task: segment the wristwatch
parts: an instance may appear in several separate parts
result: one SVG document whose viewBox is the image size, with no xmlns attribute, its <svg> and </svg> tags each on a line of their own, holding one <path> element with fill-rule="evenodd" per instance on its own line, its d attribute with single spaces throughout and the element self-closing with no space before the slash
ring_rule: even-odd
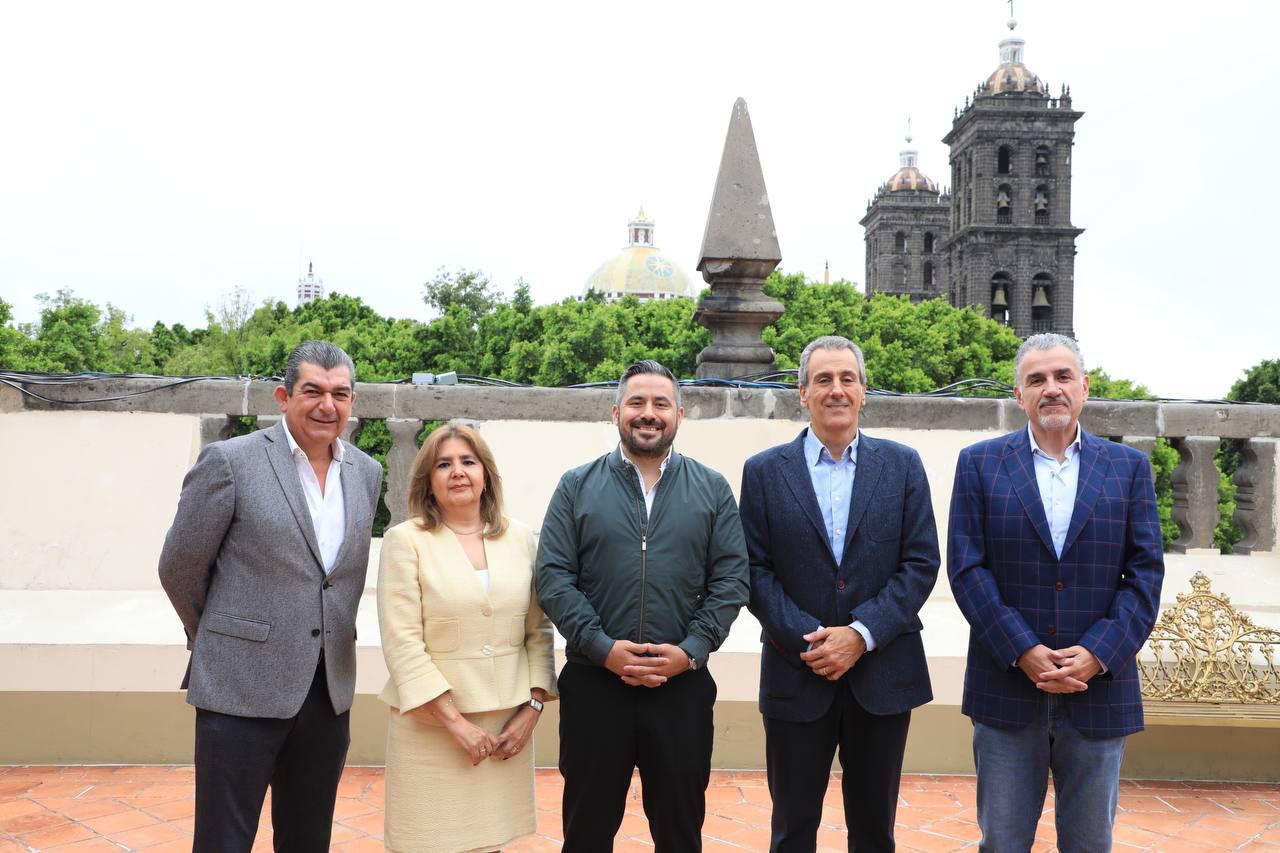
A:
<svg viewBox="0 0 1280 853">
<path fill-rule="evenodd" d="M 536 698 L 531 698 L 527 705 L 540 714 L 544 708 L 544 703 Z"/>
<path fill-rule="evenodd" d="M 687 650 L 682 649 L 686 654 L 689 661 L 689 670 L 696 671 L 699 667 L 697 659 L 692 656 Z"/>
</svg>

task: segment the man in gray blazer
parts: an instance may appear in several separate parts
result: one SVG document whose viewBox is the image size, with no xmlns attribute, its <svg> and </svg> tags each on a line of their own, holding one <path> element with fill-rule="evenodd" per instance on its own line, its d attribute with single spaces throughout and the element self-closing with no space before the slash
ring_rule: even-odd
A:
<svg viewBox="0 0 1280 853">
<path fill-rule="evenodd" d="M 290 354 L 283 383 L 274 393 L 283 418 L 275 427 L 207 446 L 185 478 L 175 520 L 165 539 L 158 576 L 184 627 L 192 656 L 182 685 L 196 711 L 195 761 L 196 777 L 195 851 L 250 851 L 267 789 L 272 788 L 272 821 L 276 851 L 327 851 L 336 793 L 349 742 L 349 711 L 354 695 L 356 613 L 365 584 L 372 521 L 383 476 L 379 464 L 341 438 L 355 401 L 353 362 L 341 348 L 323 341 L 306 341 Z"/>
</svg>

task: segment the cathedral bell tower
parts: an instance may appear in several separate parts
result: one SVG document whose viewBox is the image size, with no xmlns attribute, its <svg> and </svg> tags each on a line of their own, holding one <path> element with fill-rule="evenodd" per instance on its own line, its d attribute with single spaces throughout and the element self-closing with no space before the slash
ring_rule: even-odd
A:
<svg viewBox="0 0 1280 853">
<path fill-rule="evenodd" d="M 900 153 L 900 166 L 897 172 L 878 189 L 860 223 L 864 228 L 866 267 L 866 294 L 869 299 L 873 294 L 908 295 L 914 303 L 946 294 L 940 248 L 949 231 L 949 197 L 918 168 L 918 151 L 911 146 L 912 138 L 909 118 L 905 147 Z"/>
<path fill-rule="evenodd" d="M 1017 21 L 1009 19 L 1010 35 L 999 43 L 1000 64 L 954 117 L 952 128 L 942 141 L 950 146 L 951 183 L 950 232 L 941 248 L 946 257 L 946 287 L 954 306 L 970 306 L 1011 327 L 1021 336 L 1050 331 L 1074 337 L 1073 311 L 1075 238 L 1085 230 L 1071 225 L 1071 157 L 1075 123 L 1084 113 L 1072 109 L 1070 90 L 1064 87 L 1057 98 L 1050 97 L 1047 85 L 1024 65 L 1024 40 L 1013 35 Z"/>
</svg>

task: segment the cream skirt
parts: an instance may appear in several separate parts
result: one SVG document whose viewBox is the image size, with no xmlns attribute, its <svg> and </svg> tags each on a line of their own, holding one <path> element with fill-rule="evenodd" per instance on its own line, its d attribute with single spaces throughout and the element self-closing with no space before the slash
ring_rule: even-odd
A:
<svg viewBox="0 0 1280 853">
<path fill-rule="evenodd" d="M 467 754 L 444 728 L 415 714 L 403 715 L 391 708 L 386 755 L 385 848 L 400 853 L 461 853 L 465 851 L 491 851 L 535 829 L 533 755 L 532 741 L 514 757 L 505 761 L 491 758 L 473 767 Z M 517 708 L 465 715 L 468 720 L 496 737 Z"/>
</svg>

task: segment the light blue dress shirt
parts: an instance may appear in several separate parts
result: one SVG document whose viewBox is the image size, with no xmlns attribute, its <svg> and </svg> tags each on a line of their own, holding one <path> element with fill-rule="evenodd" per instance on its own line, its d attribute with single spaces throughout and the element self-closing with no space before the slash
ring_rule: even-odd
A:
<svg viewBox="0 0 1280 853">
<path fill-rule="evenodd" d="M 1034 464 L 1035 475 L 1056 555 L 1060 558 L 1071 522 L 1078 489 L 1080 442 L 1080 428 L 1077 423 L 1077 433 L 1073 442 L 1065 450 L 1063 462 L 1040 449 L 1029 424 L 1028 429 Z"/>
<path fill-rule="evenodd" d="M 829 543 L 838 565 L 843 556 L 847 533 L 846 529 L 857 463 L 858 435 L 836 460 L 810 428 L 805 434 L 804 453 L 813 488 L 825 526 Z M 858 620 L 849 625 L 862 635 L 869 651 L 875 648 L 875 642 L 868 629 Z"/>
<path fill-rule="evenodd" d="M 1081 444 L 1081 429 L 1078 423 L 1075 440 L 1064 450 L 1064 459 L 1061 463 L 1053 456 L 1040 449 L 1029 424 L 1028 430 L 1038 488 L 1040 494 L 1056 555 L 1060 559 L 1071 522 L 1078 490 Z M 1099 664 L 1103 673 L 1110 671 L 1100 659 Z"/>
</svg>

